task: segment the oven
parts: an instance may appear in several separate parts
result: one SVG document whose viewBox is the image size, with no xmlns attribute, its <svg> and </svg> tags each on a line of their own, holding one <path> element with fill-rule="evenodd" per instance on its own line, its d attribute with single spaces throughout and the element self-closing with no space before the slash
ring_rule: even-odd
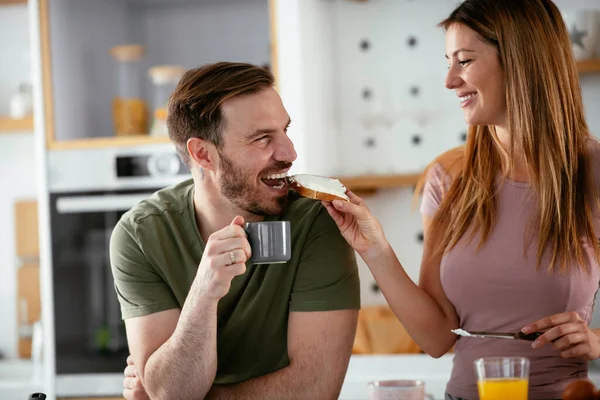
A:
<svg viewBox="0 0 600 400">
<path fill-rule="evenodd" d="M 55 370 L 57 396 L 78 396 L 94 394 L 119 394 L 128 351 L 125 329 L 114 287 L 109 258 L 110 233 L 124 212 L 157 190 L 190 177 L 189 171 L 180 160 L 170 144 L 125 150 L 103 149 L 52 152 L 48 155 L 49 175 L 50 233 L 51 239 Z"/>
</svg>

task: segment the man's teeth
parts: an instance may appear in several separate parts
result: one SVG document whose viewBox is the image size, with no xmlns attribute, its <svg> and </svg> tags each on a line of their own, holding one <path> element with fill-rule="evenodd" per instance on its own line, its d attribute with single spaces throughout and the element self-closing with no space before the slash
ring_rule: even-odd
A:
<svg viewBox="0 0 600 400">
<path fill-rule="evenodd" d="M 282 179 L 286 177 L 287 175 L 286 173 L 283 173 L 279 174 L 274 174 L 266 176 L 265 179 Z"/>
<path fill-rule="evenodd" d="M 472 93 L 474 94 L 469 94 L 465 96 L 460 97 L 460 101 L 463 102 L 468 100 L 477 95 L 475 94 L 477 93 Z"/>
<path fill-rule="evenodd" d="M 285 185 L 284 181 L 280 181 L 277 185 L 272 186 L 272 188 L 277 189 L 282 189 Z"/>
</svg>

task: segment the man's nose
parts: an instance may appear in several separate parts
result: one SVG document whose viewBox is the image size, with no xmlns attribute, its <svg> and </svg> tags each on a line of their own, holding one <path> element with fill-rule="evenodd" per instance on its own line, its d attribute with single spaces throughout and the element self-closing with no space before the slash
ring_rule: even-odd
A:
<svg viewBox="0 0 600 400">
<path fill-rule="evenodd" d="M 281 139 L 279 144 L 274 155 L 277 160 L 279 161 L 292 162 L 296 160 L 297 156 L 293 143 L 290 138 L 285 134 Z"/>
</svg>

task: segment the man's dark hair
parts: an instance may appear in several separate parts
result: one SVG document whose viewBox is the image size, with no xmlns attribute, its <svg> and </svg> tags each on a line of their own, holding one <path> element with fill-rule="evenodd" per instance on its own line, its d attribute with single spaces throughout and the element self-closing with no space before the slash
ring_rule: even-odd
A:
<svg viewBox="0 0 600 400">
<path fill-rule="evenodd" d="M 236 96 L 255 93 L 274 84 L 274 76 L 264 68 L 255 65 L 244 63 L 220 62 L 202 66 L 188 71 L 183 76 L 169 99 L 167 125 L 170 138 L 184 163 L 191 169 L 191 163 L 187 148 L 187 141 L 191 138 L 200 138 L 213 144 L 219 148 L 223 146 L 222 131 L 225 123 L 220 106 L 225 101 Z"/>
</svg>

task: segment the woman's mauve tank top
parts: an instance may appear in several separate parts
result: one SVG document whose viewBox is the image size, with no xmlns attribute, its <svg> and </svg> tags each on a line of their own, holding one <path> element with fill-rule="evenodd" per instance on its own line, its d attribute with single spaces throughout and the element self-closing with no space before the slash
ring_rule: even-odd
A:
<svg viewBox="0 0 600 400">
<path fill-rule="evenodd" d="M 570 274 L 548 273 L 546 269 L 550 259 L 547 247 L 540 268 L 536 269 L 537 238 L 534 231 L 531 243 L 527 250 L 525 245 L 532 232 L 530 222 L 537 205 L 533 189 L 527 184 L 499 178 L 497 200 L 497 221 L 482 248 L 478 250 L 479 235 L 469 242 L 465 237 L 443 257 L 441 264 L 441 280 L 445 293 L 456 309 L 461 329 L 470 331 L 516 332 L 529 323 L 556 313 L 575 311 L 589 324 L 600 279 L 599 266 L 595 263 L 591 248 L 585 249 L 593 270 L 589 272 L 573 264 Z M 536 349 L 531 348 L 531 342 L 518 340 L 468 338 L 462 337 L 456 342 L 453 369 L 446 391 L 451 395 L 472 400 L 478 399 L 474 362 L 477 358 L 492 356 L 525 356 L 531 361 L 529 399 L 559 399 L 570 380 L 587 377 L 587 362 L 582 359 L 564 359 L 549 345 Z M 436 164 L 431 169 L 425 186 L 421 210 L 426 215 L 433 216 L 451 180 L 440 165 Z M 600 145 L 594 140 L 588 140 L 592 171 L 597 181 L 600 174 Z M 596 223 L 595 228 L 598 237 L 600 224 Z M 599 215 L 595 212 L 595 221 Z"/>
</svg>

